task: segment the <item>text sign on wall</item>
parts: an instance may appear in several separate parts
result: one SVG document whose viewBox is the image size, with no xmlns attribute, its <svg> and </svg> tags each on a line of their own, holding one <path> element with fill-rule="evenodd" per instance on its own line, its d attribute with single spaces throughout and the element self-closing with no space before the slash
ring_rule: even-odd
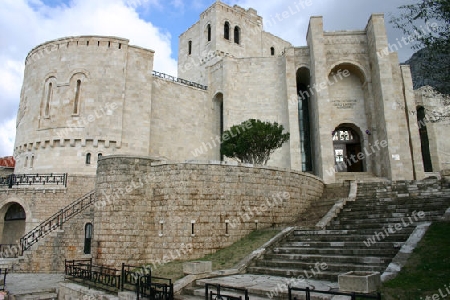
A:
<svg viewBox="0 0 450 300">
<path fill-rule="evenodd" d="M 334 107 L 335 107 L 338 109 L 353 109 L 355 106 L 358 100 L 354 99 L 350 99 L 352 100 L 333 100 L 331 101 Z"/>
</svg>

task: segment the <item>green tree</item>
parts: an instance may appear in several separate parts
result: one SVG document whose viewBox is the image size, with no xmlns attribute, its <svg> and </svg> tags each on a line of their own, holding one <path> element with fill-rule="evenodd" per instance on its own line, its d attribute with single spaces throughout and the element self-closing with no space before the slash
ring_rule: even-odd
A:
<svg viewBox="0 0 450 300">
<path fill-rule="evenodd" d="M 264 122 L 254 119 L 250 119 L 240 124 L 232 126 L 229 130 L 225 131 L 222 136 L 221 150 L 221 154 L 228 157 L 237 159 L 241 162 L 255 164 L 267 164 L 271 154 L 277 149 L 281 147 L 283 143 L 289 140 L 290 134 L 288 133 L 283 133 L 284 127 L 280 124 L 276 123 Z"/>
<path fill-rule="evenodd" d="M 390 21 L 395 27 L 401 29 L 406 36 L 402 39 L 412 43 L 412 48 L 418 50 L 424 48 L 427 50 L 423 53 L 426 63 L 422 65 L 421 70 L 422 74 L 435 82 L 434 86 L 440 93 L 450 94 L 450 17 L 450 0 L 421 0 L 414 4 L 400 6 L 401 13 L 397 16 L 393 16 Z"/>
</svg>

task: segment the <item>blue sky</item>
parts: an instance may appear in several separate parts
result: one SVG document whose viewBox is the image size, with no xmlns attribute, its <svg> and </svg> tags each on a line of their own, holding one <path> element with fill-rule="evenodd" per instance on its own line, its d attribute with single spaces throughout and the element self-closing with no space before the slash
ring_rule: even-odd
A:
<svg viewBox="0 0 450 300">
<path fill-rule="evenodd" d="M 198 20 L 200 13 L 210 6 L 215 0 L 1 0 L 0 13 L 0 156 L 12 155 L 15 135 L 15 120 L 20 98 L 20 92 L 22 83 L 25 57 L 32 48 L 46 41 L 67 36 L 84 35 L 106 35 L 117 36 L 129 39 L 131 44 L 155 50 L 155 70 L 177 76 L 176 71 L 178 44 L 178 36 Z M 290 42 L 296 46 L 306 45 L 305 37 L 310 16 L 324 16 L 324 27 L 326 31 L 360 29 L 364 29 L 371 13 L 385 13 L 387 21 L 391 14 L 398 14 L 397 6 L 418 0 L 280 0 L 272 1 L 250 0 L 223 0 L 230 5 L 236 4 L 246 8 L 253 7 L 266 20 L 264 29 Z M 389 41 L 394 44 L 397 38 L 401 38 L 402 33 L 394 29 L 386 22 Z M 406 46 L 399 50 L 400 62 L 408 59 L 413 52 Z M 295 11 L 279 22 L 276 16 L 284 11 Z"/>
</svg>

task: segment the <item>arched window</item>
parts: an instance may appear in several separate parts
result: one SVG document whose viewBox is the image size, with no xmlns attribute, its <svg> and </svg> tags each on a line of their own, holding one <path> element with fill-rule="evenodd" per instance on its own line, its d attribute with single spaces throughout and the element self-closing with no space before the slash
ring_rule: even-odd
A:
<svg viewBox="0 0 450 300">
<path fill-rule="evenodd" d="M 28 165 L 28 156 L 25 157 L 24 165 L 25 169 Z"/>
<path fill-rule="evenodd" d="M 211 41 L 211 26 L 209 23 L 207 26 L 207 40 L 208 42 Z"/>
<path fill-rule="evenodd" d="M 188 44 L 188 54 L 191 55 L 192 53 L 192 41 L 189 41 Z"/>
<path fill-rule="evenodd" d="M 86 158 L 85 162 L 87 165 L 91 163 L 91 153 L 87 153 L 86 156 Z"/>
<path fill-rule="evenodd" d="M 237 26 L 235 26 L 234 31 L 234 43 L 239 44 L 240 44 L 240 28 Z"/>
<path fill-rule="evenodd" d="M 46 98 L 45 107 L 45 111 L 44 113 L 45 117 L 48 117 L 49 115 L 50 106 L 50 102 L 52 98 L 53 90 L 53 83 L 51 82 L 49 82 L 48 85 Z"/>
<path fill-rule="evenodd" d="M 270 50 L 271 56 L 274 56 L 275 55 L 275 51 L 274 47 L 271 47 Z"/>
<path fill-rule="evenodd" d="M 99 160 L 102 156 L 102 153 L 98 153 L 98 158 Z"/>
<path fill-rule="evenodd" d="M 76 89 L 74 101 L 73 114 L 75 115 L 79 114 L 79 102 L 80 96 L 81 80 L 77 80 L 76 87 Z"/>
<path fill-rule="evenodd" d="M 91 223 L 87 223 L 85 226 L 85 230 L 84 249 L 84 254 L 91 254 L 91 246 L 93 231 L 93 226 Z"/>
<path fill-rule="evenodd" d="M 226 21 L 224 27 L 224 38 L 228 40 L 230 39 L 230 25 L 228 21 Z"/>
</svg>

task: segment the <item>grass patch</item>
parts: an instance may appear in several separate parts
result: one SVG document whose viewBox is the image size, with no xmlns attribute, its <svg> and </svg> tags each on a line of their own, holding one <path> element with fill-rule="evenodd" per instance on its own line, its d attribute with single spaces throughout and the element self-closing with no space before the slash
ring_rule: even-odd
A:
<svg viewBox="0 0 450 300">
<path fill-rule="evenodd" d="M 430 227 L 422 240 L 396 278 L 384 283 L 381 289 L 382 294 L 382 298 L 387 300 L 394 299 L 404 300 L 445 299 L 439 293 L 440 290 L 445 296 L 449 294 L 446 290 L 446 286 L 450 291 L 450 222 L 434 222 Z M 433 297 L 434 294 L 439 294 L 438 298 Z"/>
<path fill-rule="evenodd" d="M 158 277 L 170 278 L 174 281 L 183 277 L 183 263 L 189 261 L 212 261 L 212 266 L 213 270 L 229 269 L 233 267 L 248 255 L 280 232 L 280 230 L 274 229 L 263 229 L 254 231 L 245 237 L 226 248 L 219 250 L 213 254 L 209 254 L 201 258 L 193 260 L 177 261 L 173 261 L 158 267 L 154 270 L 152 270 L 152 275 Z"/>
</svg>

